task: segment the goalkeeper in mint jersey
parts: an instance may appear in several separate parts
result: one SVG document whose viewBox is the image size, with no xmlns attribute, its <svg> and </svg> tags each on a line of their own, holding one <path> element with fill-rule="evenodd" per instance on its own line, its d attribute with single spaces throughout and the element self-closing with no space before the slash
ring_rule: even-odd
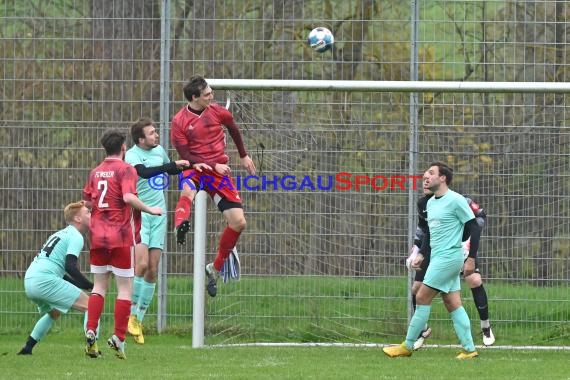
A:
<svg viewBox="0 0 570 380">
<path fill-rule="evenodd" d="M 486 291 L 483 285 L 482 279 L 479 268 L 477 257 L 475 259 L 475 272 L 465 278 L 471 290 L 473 297 L 481 322 L 481 331 L 484 345 L 489 346 L 494 344 L 495 338 L 490 325 L 488 307 L 488 300 Z M 417 204 L 419 221 L 410 255 L 406 261 L 407 268 L 411 271 L 411 263 L 419 252 L 424 235 L 428 232 L 427 215 L 427 202 L 434 194 L 428 189 L 424 189 L 424 196 L 418 200 Z M 426 252 L 419 271 L 415 271 L 414 278 L 414 282 L 412 286 L 412 300 L 414 311 L 416 306 L 415 296 L 424 278 L 426 270 L 429 264 L 429 252 Z M 481 208 L 479 204 L 466 195 L 465 197 L 476 218 L 477 226 L 481 232 L 485 224 L 486 216 L 485 210 Z M 421 348 L 424 343 L 425 339 L 431 335 L 431 328 L 425 326 L 420 335 L 414 344 L 414 350 Z M 465 230 L 462 241 L 464 257 L 467 258 L 471 242 L 471 238 Z"/>
<path fill-rule="evenodd" d="M 159 138 L 154 121 L 149 118 L 141 118 L 131 126 L 131 134 L 132 140 L 135 145 L 126 152 L 125 161 L 133 166 L 138 173 L 137 190 L 139 198 L 149 206 L 158 206 L 165 210 L 166 204 L 163 190 L 169 179 L 159 176 L 180 174 L 183 169 L 190 167 L 188 160 L 171 161 L 164 149 L 159 143 Z M 166 213 L 159 215 L 154 215 L 143 213 L 140 232 L 141 242 L 135 246 L 135 273 L 131 306 L 131 313 L 128 324 L 128 331 L 133 337 L 136 343 L 144 345 L 142 322 L 154 295 L 159 263 L 164 246 L 167 227 Z"/>
<path fill-rule="evenodd" d="M 52 234 L 43 245 L 26 271 L 24 285 L 26 296 L 37 304 L 38 310 L 42 316 L 35 325 L 24 346 L 17 354 L 28 355 L 32 354 L 33 347 L 47 334 L 54 322 L 62 313 L 66 313 L 72 308 L 86 313 L 89 297 L 80 289 L 89 290 L 94 286 L 79 270 L 77 263 L 84 245 L 84 236 L 89 230 L 91 213 L 83 201 L 67 204 L 64 210 L 64 219 L 69 226 Z"/>
<path fill-rule="evenodd" d="M 390 357 L 412 356 L 414 343 L 428 322 L 431 311 L 431 304 L 437 294 L 441 294 L 445 306 L 450 314 L 455 331 L 463 348 L 456 359 L 470 359 L 478 356 L 472 337 L 469 317 L 462 305 L 460 293 L 460 273 L 462 269 L 466 277 L 474 273 L 480 232 L 475 216 L 465 197 L 449 189 L 453 174 L 452 169 L 445 164 L 437 162 L 431 164 L 428 170 L 424 173 L 423 188 L 433 192 L 434 196 L 427 201 L 427 220 L 429 228 L 423 238 L 421 250 L 411 263 L 413 270 L 419 270 L 425 255 L 430 251 L 430 262 L 421 285 L 416 295 L 416 310 L 409 324 L 405 340 L 402 344 L 383 348 L 384 353 Z M 465 230 L 472 240 L 467 259 L 463 256 L 462 240 Z"/>
</svg>

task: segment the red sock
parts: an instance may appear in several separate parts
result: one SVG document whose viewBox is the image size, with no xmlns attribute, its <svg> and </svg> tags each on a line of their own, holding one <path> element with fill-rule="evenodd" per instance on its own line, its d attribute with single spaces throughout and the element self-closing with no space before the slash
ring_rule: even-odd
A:
<svg viewBox="0 0 570 380">
<path fill-rule="evenodd" d="M 102 313 L 104 306 L 104 297 L 97 293 L 93 293 L 89 296 L 88 305 L 88 313 L 87 317 L 86 330 L 91 330 L 96 333 L 98 327 L 98 323 Z"/>
<path fill-rule="evenodd" d="M 218 252 L 214 262 L 214 266 L 216 270 L 220 271 L 222 267 L 224 262 L 229 256 L 233 248 L 235 247 L 241 232 L 238 232 L 229 227 L 226 227 L 223 232 L 220 239 Z"/>
<path fill-rule="evenodd" d="M 175 209 L 174 218 L 174 222 L 176 228 L 185 220 L 189 220 L 192 206 L 191 199 L 186 196 L 180 196 Z"/>
<path fill-rule="evenodd" d="M 116 299 L 115 306 L 114 317 L 115 321 L 114 334 L 122 341 L 124 341 L 130 314 L 130 300 Z"/>
</svg>

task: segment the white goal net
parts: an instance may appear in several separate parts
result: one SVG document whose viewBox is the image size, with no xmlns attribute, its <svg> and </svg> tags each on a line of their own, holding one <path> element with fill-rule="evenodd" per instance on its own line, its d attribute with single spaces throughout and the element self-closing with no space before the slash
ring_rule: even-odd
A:
<svg viewBox="0 0 570 380">
<path fill-rule="evenodd" d="M 408 200 L 421 195 L 419 176 L 431 161 L 444 161 L 456 170 L 452 188 L 477 199 L 489 214 L 480 249 L 480 267 L 489 298 L 490 321 L 503 344 L 565 345 L 567 341 L 568 253 L 570 238 L 568 225 L 569 139 L 567 107 L 561 87 L 550 93 L 533 93 L 531 88 L 501 92 L 489 86 L 489 92 L 423 91 L 419 94 L 417 127 L 410 128 L 410 95 L 406 92 L 289 90 L 230 90 L 231 109 L 243 130 L 247 146 L 258 167 L 257 177 L 244 182 L 245 172 L 238 173 L 249 226 L 239 241 L 243 280 L 220 289 L 221 297 L 207 301 L 206 342 L 277 341 L 346 342 L 354 343 L 399 341 L 407 324 L 408 277 L 404 264 L 410 241 L 409 231 L 415 229 L 415 209 L 410 209 Z M 442 304 L 433 308 L 431 323 L 436 327 L 435 342 L 450 343 L 456 342 Z M 466 284 L 462 293 L 475 333 L 479 330 L 479 318 Z M 220 225 L 210 225 L 210 253 L 215 252 Z M 410 136 L 418 138 L 418 151 L 410 153 Z M 216 210 L 212 210 L 211 224 L 221 220 Z M 419 173 L 408 171 L 414 159 Z M 239 163 L 234 155 L 234 169 Z"/>
</svg>

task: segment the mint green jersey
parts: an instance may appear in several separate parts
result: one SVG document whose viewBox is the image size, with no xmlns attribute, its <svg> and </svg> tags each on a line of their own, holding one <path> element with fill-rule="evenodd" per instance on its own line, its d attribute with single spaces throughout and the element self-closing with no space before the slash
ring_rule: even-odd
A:
<svg viewBox="0 0 570 380">
<path fill-rule="evenodd" d="M 464 226 L 466 222 L 475 218 L 474 214 L 464 196 L 449 189 L 444 195 L 438 198 L 434 197 L 430 198 L 427 203 L 427 218 L 430 234 L 431 258 L 441 255 L 458 255 L 462 256 L 461 246 Z"/>
<path fill-rule="evenodd" d="M 125 161 L 134 167 L 140 164 L 146 167 L 156 167 L 161 166 L 170 162 L 169 158 L 163 147 L 159 145 L 152 149 L 148 150 L 142 149 L 136 145 L 135 145 L 127 151 L 125 157 Z M 164 210 L 166 206 L 164 194 L 162 190 L 149 186 L 149 180 L 152 181 L 152 178 L 147 179 L 139 177 L 137 184 L 138 197 L 145 203 L 150 206 L 160 206 Z M 162 176 L 169 176 L 166 173 Z"/>
<path fill-rule="evenodd" d="M 46 241 L 30 265 L 26 272 L 25 278 L 29 278 L 46 275 L 53 275 L 62 278 L 65 273 L 65 266 L 66 256 L 70 254 L 79 257 L 84 245 L 84 239 L 82 234 L 73 226 L 70 225 L 65 228 L 51 235 Z"/>
</svg>

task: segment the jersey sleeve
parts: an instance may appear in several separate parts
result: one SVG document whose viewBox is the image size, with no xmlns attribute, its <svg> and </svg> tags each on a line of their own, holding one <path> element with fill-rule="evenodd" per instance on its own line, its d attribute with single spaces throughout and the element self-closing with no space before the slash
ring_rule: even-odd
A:
<svg viewBox="0 0 570 380">
<path fill-rule="evenodd" d="M 160 149 L 160 153 L 162 157 L 163 163 L 163 164 L 167 164 L 171 162 L 170 157 L 169 159 L 168 155 L 163 147 L 159 145 Z"/>
<path fill-rule="evenodd" d="M 88 177 L 88 179 L 83 189 L 83 200 L 90 202 L 92 201 L 92 197 L 91 178 L 92 174 L 90 173 Z"/>
<path fill-rule="evenodd" d="M 136 186 L 138 179 L 138 175 L 135 168 L 131 166 L 126 166 L 122 171 L 121 180 L 121 184 L 122 194 L 130 193 L 137 194 Z"/>
<path fill-rule="evenodd" d="M 66 255 L 72 255 L 78 257 L 79 257 L 80 254 L 84 246 L 84 240 L 82 235 L 78 232 L 77 233 L 73 235 L 70 239 L 67 249 Z"/>
<path fill-rule="evenodd" d="M 456 202 L 457 205 L 456 210 L 456 214 L 461 223 L 465 224 L 466 223 L 470 220 L 475 218 L 475 216 L 467 201 L 463 196 L 458 196 Z"/>
<path fill-rule="evenodd" d="M 227 128 L 230 135 L 235 144 L 241 158 L 247 156 L 247 154 L 241 133 L 238 125 L 236 124 L 232 114 L 226 109 L 220 106 L 217 107 L 221 123 Z"/>
<path fill-rule="evenodd" d="M 417 201 L 418 220 L 418 224 L 417 228 L 421 230 L 421 231 L 425 233 L 426 232 L 428 228 L 427 217 L 427 202 L 429 199 L 428 197 L 424 196 Z"/>
<path fill-rule="evenodd" d="M 173 119 L 171 125 L 171 131 L 170 136 L 172 145 L 183 159 L 189 160 L 191 154 L 188 148 L 188 139 L 184 132 L 177 115 Z M 198 162 L 196 161 L 190 161 L 192 162 Z"/>
<path fill-rule="evenodd" d="M 143 163 L 140 157 L 131 150 L 128 150 L 125 155 L 125 162 L 133 166 L 133 167 L 139 164 L 143 164 Z"/>
</svg>

